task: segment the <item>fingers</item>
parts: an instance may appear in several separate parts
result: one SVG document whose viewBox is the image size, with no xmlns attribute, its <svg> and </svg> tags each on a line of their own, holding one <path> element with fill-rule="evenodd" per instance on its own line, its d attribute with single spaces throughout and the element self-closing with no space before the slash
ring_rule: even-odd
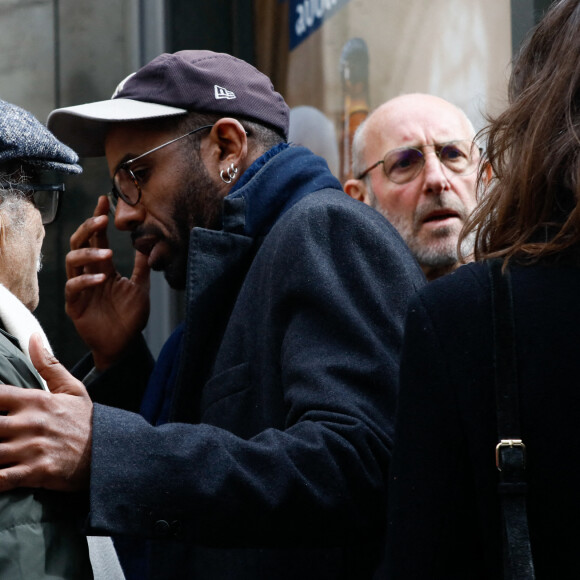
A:
<svg viewBox="0 0 580 580">
<path fill-rule="evenodd" d="M 43 485 L 44 473 L 49 472 L 51 468 L 50 463 L 41 457 L 42 452 L 41 448 L 43 441 L 42 428 L 36 428 L 27 421 L 19 418 L 20 417 L 1 417 L 0 428 L 0 492 L 6 491 L 20 487 L 38 487 Z M 11 387 L 14 391 L 26 391 L 29 389 L 23 389 Z M 37 434 L 41 434 L 38 439 Z"/>
<path fill-rule="evenodd" d="M 83 297 L 83 291 L 97 287 L 103 284 L 107 278 L 103 272 L 99 274 L 88 274 L 72 278 L 65 283 L 65 309 L 68 315 L 74 320 L 76 316 L 80 315 L 86 305 L 81 304 Z"/>
<path fill-rule="evenodd" d="M 50 396 L 44 391 L 33 389 L 21 389 L 10 385 L 0 384 L 0 411 L 10 413 L 18 410 L 26 406 L 27 402 L 30 398 L 34 398 L 38 396 Z M 0 423 L 5 419 L 0 416 Z"/>
<path fill-rule="evenodd" d="M 98 197 L 97 205 L 93 213 L 94 217 L 102 215 L 108 215 L 110 207 L 109 201 L 107 197 L 103 195 Z"/>
<path fill-rule="evenodd" d="M 91 440 L 86 441 L 84 449 L 69 449 L 67 445 L 61 446 L 53 446 L 50 439 L 42 437 L 33 437 L 25 434 L 15 443 L 0 442 L 0 493 L 23 487 L 30 488 L 36 488 L 41 487 L 61 491 L 77 491 L 88 487 L 90 472 Z M 9 429 L 11 434 L 14 429 Z"/>
<path fill-rule="evenodd" d="M 151 269 L 148 263 L 148 257 L 137 250 L 135 257 L 134 268 L 132 273 L 131 282 L 147 291 L 148 293 L 150 285 L 150 273 Z"/>
<path fill-rule="evenodd" d="M 71 250 L 89 246 L 96 247 L 96 240 L 101 239 L 106 239 L 106 233 L 104 236 L 98 237 L 99 233 L 106 229 L 109 219 L 107 215 L 100 215 L 89 218 L 82 223 L 73 234 L 70 239 Z M 99 246 L 102 247 L 109 247 L 107 246 Z"/>
<path fill-rule="evenodd" d="M 0 466 L 12 466 L 17 463 L 24 461 L 29 462 L 30 458 L 36 451 L 30 446 L 28 446 L 29 440 L 28 435 L 14 437 L 14 433 L 24 433 L 24 429 L 30 429 L 28 423 L 21 421 L 19 417 L 4 417 L 0 427 L 0 431 L 2 434 L 2 441 L 0 444 Z M 28 433 L 36 435 L 33 429 Z M 42 432 L 42 428 L 38 428 L 38 433 Z M 19 471 L 20 475 L 24 475 L 23 471 Z M 0 473 L 4 470 L 0 468 Z M 18 483 L 17 479 L 14 483 Z"/>
<path fill-rule="evenodd" d="M 30 478 L 30 471 L 27 466 L 20 465 L 12 467 L 0 469 L 0 492 L 6 492 L 26 485 L 30 487 L 34 487 L 33 482 L 29 482 Z"/>
<path fill-rule="evenodd" d="M 107 248 L 109 247 L 107 231 L 109 208 L 109 199 L 105 196 L 99 196 L 97 204 L 93 214 L 94 217 L 102 221 L 98 221 L 97 224 L 102 224 L 104 220 L 106 226 L 97 230 L 94 235 L 90 239 L 90 244 L 92 247 Z M 105 220 L 102 219 L 104 216 Z"/>
<path fill-rule="evenodd" d="M 113 253 L 111 249 L 93 248 L 83 248 L 72 250 L 67 254 L 65 261 L 66 274 L 69 280 L 75 277 L 85 274 L 89 274 L 102 273 L 110 275 L 115 274 L 115 271 L 112 259 Z"/>
<path fill-rule="evenodd" d="M 68 279 L 88 274 L 95 274 L 104 273 L 108 275 L 116 274 L 112 260 L 112 252 L 109 248 L 108 240 L 106 232 L 109 220 L 108 215 L 109 204 L 106 196 L 100 196 L 92 217 L 82 223 L 70 238 L 71 251 L 66 255 L 66 270 Z M 84 282 L 89 285 L 98 283 L 101 278 L 89 278 Z"/>
<path fill-rule="evenodd" d="M 0 408 L 7 410 L 8 414 L 0 417 L 0 492 L 17 487 L 44 487 L 57 490 L 71 490 L 87 488 L 90 470 L 90 458 L 92 442 L 92 402 L 88 396 L 80 397 L 64 393 L 53 395 L 37 389 L 25 389 L 3 385 L 0 388 Z"/>
<path fill-rule="evenodd" d="M 35 333 L 30 337 L 29 350 L 31 360 L 36 369 L 48 385 L 49 389 L 52 393 L 65 393 L 78 396 L 88 396 L 84 385 L 69 373 L 50 352 L 45 349 L 42 343 L 42 339 L 39 334 Z"/>
<path fill-rule="evenodd" d="M 71 250 L 87 247 L 93 247 L 108 248 L 108 241 L 106 231 L 109 219 L 108 214 L 109 205 L 106 196 L 100 196 L 92 217 L 84 221 L 73 234 L 70 239 Z"/>
</svg>

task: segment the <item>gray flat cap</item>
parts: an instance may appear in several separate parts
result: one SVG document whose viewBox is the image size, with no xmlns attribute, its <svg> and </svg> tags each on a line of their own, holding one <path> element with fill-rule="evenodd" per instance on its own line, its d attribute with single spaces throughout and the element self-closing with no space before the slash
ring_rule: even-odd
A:
<svg viewBox="0 0 580 580">
<path fill-rule="evenodd" d="M 77 174 L 82 172 L 81 166 L 77 164 L 79 157 L 72 149 L 62 143 L 39 121 L 29 112 L 17 106 L 0 99 L 0 164 L 6 163 L 17 162 L 30 166 L 37 170 L 55 170 L 66 173 Z"/>
</svg>

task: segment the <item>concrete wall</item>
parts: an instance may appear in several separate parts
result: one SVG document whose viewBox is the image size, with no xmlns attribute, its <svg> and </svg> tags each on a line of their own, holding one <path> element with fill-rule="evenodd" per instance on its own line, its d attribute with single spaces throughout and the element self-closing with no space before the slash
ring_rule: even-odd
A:
<svg viewBox="0 0 580 580">
<path fill-rule="evenodd" d="M 55 89 L 55 66 L 54 51 L 55 41 L 54 18 L 54 8 L 52 0 L 0 0 L 0 98 L 20 105 L 31 110 L 44 121 L 54 101 Z"/>
<path fill-rule="evenodd" d="M 53 108 L 89 101 L 109 98 L 119 80 L 139 67 L 139 0 L 0 0 L 0 97 L 28 109 L 44 122 Z M 47 227 L 43 251 L 43 268 L 39 275 L 40 289 L 40 305 L 36 312 L 59 356 L 67 364 L 73 364 L 86 349 L 75 336 L 72 325 L 64 313 L 64 286 L 66 281 L 64 262 L 70 236 L 83 219 L 91 215 L 98 195 L 105 193 L 110 187 L 107 169 L 103 160 L 82 160 L 84 175 L 65 177 L 66 190 L 57 222 Z M 131 271 L 132 249 L 127 239 L 111 231 L 114 242 L 119 245 L 118 264 L 123 274 Z"/>
</svg>

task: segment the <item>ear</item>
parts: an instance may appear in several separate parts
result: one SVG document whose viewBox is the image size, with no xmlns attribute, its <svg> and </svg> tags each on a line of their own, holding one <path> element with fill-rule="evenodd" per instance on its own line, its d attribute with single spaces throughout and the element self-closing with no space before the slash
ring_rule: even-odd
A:
<svg viewBox="0 0 580 580">
<path fill-rule="evenodd" d="M 220 118 L 214 125 L 209 136 L 212 147 L 211 161 L 215 166 L 215 171 L 219 174 L 220 171 L 225 170 L 232 164 L 242 172 L 246 169 L 245 165 L 247 161 L 248 153 L 248 144 L 246 132 L 240 122 L 232 118 Z"/>
<path fill-rule="evenodd" d="M 483 178 L 483 183 L 486 187 L 491 182 L 493 174 L 492 166 L 491 165 L 488 161 L 484 161 L 484 166 L 482 171 L 481 174 Z"/>
<path fill-rule="evenodd" d="M 0 211 L 0 252 L 3 250 L 6 242 L 6 234 L 5 219 L 6 219 L 3 211 Z"/>
<path fill-rule="evenodd" d="M 366 186 L 364 181 L 359 179 L 348 179 L 344 185 L 344 189 L 347 194 L 354 199 L 370 205 L 370 197 Z"/>
</svg>

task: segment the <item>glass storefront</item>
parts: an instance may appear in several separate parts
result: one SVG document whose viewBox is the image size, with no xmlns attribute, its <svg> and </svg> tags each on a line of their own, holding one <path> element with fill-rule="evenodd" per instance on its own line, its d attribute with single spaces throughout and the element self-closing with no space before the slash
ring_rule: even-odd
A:
<svg viewBox="0 0 580 580">
<path fill-rule="evenodd" d="M 277 14 L 255 19 L 259 30 L 273 29 L 272 18 L 287 22 L 287 31 L 279 31 L 290 49 L 285 52 L 281 45 L 273 57 L 267 42 L 258 40 L 256 59 L 258 67 L 270 74 L 292 108 L 307 106 L 317 110 L 329 120 L 336 134 L 336 145 L 326 144 L 332 167 L 338 152 L 337 176 L 342 180 L 348 177 L 350 169 L 350 144 L 354 131 L 370 110 L 400 93 L 424 92 L 438 95 L 463 108 L 479 130 L 486 112 L 495 112 L 504 105 L 505 87 L 511 55 L 510 3 L 506 1 L 490 3 L 485 0 L 431 0 L 286 0 L 277 4 Z M 317 118 L 324 127 L 323 118 L 302 108 L 295 116 L 299 124 L 304 118 L 308 124 Z"/>
</svg>

